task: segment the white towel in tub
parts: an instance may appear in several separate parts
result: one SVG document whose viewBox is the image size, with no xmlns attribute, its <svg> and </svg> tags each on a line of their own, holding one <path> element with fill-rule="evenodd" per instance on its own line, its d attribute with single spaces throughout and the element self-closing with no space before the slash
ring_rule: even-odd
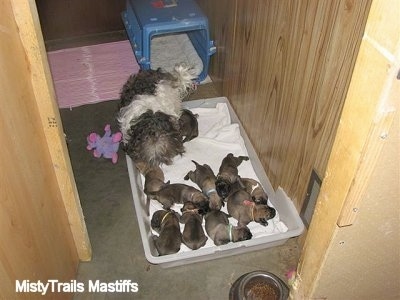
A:
<svg viewBox="0 0 400 300">
<path fill-rule="evenodd" d="M 171 183 L 184 183 L 199 188 L 192 181 L 183 179 L 188 172 L 195 169 L 195 164 L 190 160 L 194 160 L 200 164 L 208 164 L 217 175 L 221 163 L 223 159 L 228 153 L 232 153 L 236 156 L 243 155 L 248 155 L 245 143 L 240 133 L 239 125 L 235 123 L 231 125 L 230 114 L 226 103 L 220 103 L 214 108 L 195 108 L 190 111 L 199 115 L 198 121 L 199 125 L 199 136 L 191 141 L 184 144 L 186 151 L 184 155 L 175 157 L 172 165 L 162 167 L 166 181 L 170 180 Z M 263 226 L 252 221 L 248 226 L 253 235 L 253 239 L 264 236 L 286 232 L 288 229 L 284 223 L 279 219 L 279 211 L 273 219 L 268 221 L 268 226 Z M 239 175 L 244 178 L 252 178 L 258 180 L 250 161 L 243 161 L 238 168 Z M 161 204 L 155 200 L 151 200 L 150 207 L 150 217 L 156 211 L 162 209 Z M 172 208 L 181 214 L 182 205 L 175 204 Z M 210 237 L 204 247 L 211 247 L 215 246 Z M 194 251 L 182 244 L 180 252 L 189 251 Z M 233 218 L 229 218 L 231 224 L 237 225 L 237 221 Z M 227 213 L 226 204 L 221 210 Z M 181 223 L 181 232 L 185 226 Z M 153 231 L 153 234 L 157 235 L 157 233 Z M 144 176 L 141 181 L 144 182 Z"/>
</svg>

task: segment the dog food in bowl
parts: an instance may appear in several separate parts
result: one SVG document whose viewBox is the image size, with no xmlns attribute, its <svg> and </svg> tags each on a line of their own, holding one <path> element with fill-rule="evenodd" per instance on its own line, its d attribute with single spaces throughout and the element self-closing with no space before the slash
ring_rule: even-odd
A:
<svg viewBox="0 0 400 300">
<path fill-rule="evenodd" d="M 242 275 L 232 286 L 230 292 L 229 300 L 285 300 L 288 298 L 289 290 L 285 283 L 280 279 L 272 273 L 261 271 L 255 271 Z"/>
<path fill-rule="evenodd" d="M 244 287 L 244 291 L 245 299 L 250 300 L 279 300 L 278 296 L 279 294 L 279 289 L 273 284 L 264 282 L 260 282 L 253 284 L 249 284 L 248 283 L 246 287 Z"/>
</svg>

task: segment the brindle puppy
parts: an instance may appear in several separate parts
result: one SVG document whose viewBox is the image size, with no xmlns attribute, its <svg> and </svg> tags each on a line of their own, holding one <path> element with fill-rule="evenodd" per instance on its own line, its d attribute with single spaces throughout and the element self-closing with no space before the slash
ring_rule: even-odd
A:
<svg viewBox="0 0 400 300">
<path fill-rule="evenodd" d="M 221 211 L 214 210 L 207 213 L 205 217 L 205 226 L 207 234 L 214 242 L 214 244 L 218 246 L 232 242 L 237 242 L 252 239 L 252 234 L 247 226 L 232 226 L 229 222 L 227 214 Z"/>
<path fill-rule="evenodd" d="M 230 152 L 222 161 L 217 177 L 216 184 L 216 188 L 218 195 L 224 199 L 231 193 L 231 185 L 239 180 L 240 178 L 238 174 L 238 166 L 245 160 L 246 162 L 250 158 L 246 156 L 240 156 L 236 157 Z"/>
<path fill-rule="evenodd" d="M 145 178 L 144 188 L 144 192 L 147 196 L 146 201 L 146 209 L 148 216 L 149 214 L 149 207 L 150 199 L 149 194 L 152 193 L 159 191 L 164 185 L 169 183 L 169 180 L 166 184 L 164 181 L 165 180 L 163 171 L 162 170 L 159 166 L 153 166 L 147 163 L 143 162 L 139 162 L 135 164 L 137 165 L 136 166 L 139 171 Z"/>
<path fill-rule="evenodd" d="M 216 191 L 215 181 L 216 183 L 216 177 L 210 166 L 206 164 L 201 165 L 196 162 L 197 161 L 191 160 L 196 166 L 196 171 L 189 171 L 187 175 L 183 178 L 186 180 L 190 180 L 197 184 L 201 189 L 204 194 L 209 198 L 209 205 L 210 209 L 215 210 L 220 210 L 224 203 Z"/>
<path fill-rule="evenodd" d="M 268 220 L 273 218 L 276 214 L 276 210 L 268 205 L 256 204 L 252 199 L 250 194 L 244 190 L 238 190 L 230 195 L 227 199 L 227 207 L 229 215 L 233 217 L 238 220 L 238 225 L 246 226 L 253 221 L 259 223 L 264 226 L 268 225 Z"/>
<path fill-rule="evenodd" d="M 153 215 L 151 221 L 151 226 L 160 236 L 153 236 L 154 244 L 160 256 L 165 255 L 176 253 L 180 250 L 182 236 L 181 235 L 179 221 L 179 214 L 172 210 L 168 211 L 162 210 L 157 210 Z"/>
<path fill-rule="evenodd" d="M 241 183 L 237 182 L 231 186 L 231 193 L 232 193 L 240 189 L 244 189 L 246 191 L 250 194 L 253 201 L 257 204 L 261 204 L 268 205 L 268 197 L 266 193 L 259 182 L 253 179 L 249 178 L 244 178 L 240 177 L 240 182 Z"/>
<path fill-rule="evenodd" d="M 205 245 L 208 238 L 205 234 L 202 226 L 203 216 L 201 215 L 202 211 L 192 202 L 186 202 L 181 210 L 182 214 L 180 218 L 180 222 L 185 224 L 184 229 L 182 235 L 182 242 L 188 247 L 193 250 L 199 249 Z"/>
<path fill-rule="evenodd" d="M 177 183 L 172 184 L 167 184 L 163 186 L 160 190 L 155 192 L 149 193 L 150 197 L 158 201 L 162 204 L 164 209 L 170 209 L 175 203 L 182 204 L 188 202 L 192 202 L 200 207 L 205 210 L 208 208 L 208 200 L 206 196 L 202 192 L 191 186 L 185 184 Z"/>
<path fill-rule="evenodd" d="M 181 115 L 179 119 L 180 133 L 182 137 L 184 137 L 182 142 L 184 143 L 189 141 L 197 137 L 198 135 L 198 124 L 197 117 L 198 119 L 198 114 L 193 114 L 190 110 L 186 109 L 183 109 Z"/>
</svg>

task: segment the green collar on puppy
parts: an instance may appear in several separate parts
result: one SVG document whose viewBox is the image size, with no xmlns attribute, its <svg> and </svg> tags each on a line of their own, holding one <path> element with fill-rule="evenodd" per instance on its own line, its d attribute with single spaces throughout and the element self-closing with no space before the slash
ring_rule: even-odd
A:
<svg viewBox="0 0 400 300">
<path fill-rule="evenodd" d="M 232 224 L 229 224 L 228 227 L 229 241 L 232 242 Z"/>
</svg>

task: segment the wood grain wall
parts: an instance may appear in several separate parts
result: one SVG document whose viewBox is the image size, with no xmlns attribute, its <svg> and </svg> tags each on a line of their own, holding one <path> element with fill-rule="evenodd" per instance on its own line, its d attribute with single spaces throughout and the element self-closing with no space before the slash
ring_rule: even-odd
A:
<svg viewBox="0 0 400 300">
<path fill-rule="evenodd" d="M 219 84 L 222 94 L 228 97 L 242 122 L 274 187 L 282 186 L 300 210 L 304 200 L 310 175 L 313 168 L 323 177 L 351 76 L 371 1 L 341 0 L 328 1 L 310 0 L 295 1 L 287 0 L 217 1 L 206 0 L 198 2 L 209 18 L 212 37 L 217 45 L 217 56 L 211 60 L 210 75 Z"/>
<path fill-rule="evenodd" d="M 102 34 L 106 32 L 110 32 L 124 30 L 121 14 L 125 7 L 125 0 L 35 0 L 39 14 L 42 27 L 43 36 L 45 41 L 61 39 L 75 38 L 89 35 Z"/>
</svg>

